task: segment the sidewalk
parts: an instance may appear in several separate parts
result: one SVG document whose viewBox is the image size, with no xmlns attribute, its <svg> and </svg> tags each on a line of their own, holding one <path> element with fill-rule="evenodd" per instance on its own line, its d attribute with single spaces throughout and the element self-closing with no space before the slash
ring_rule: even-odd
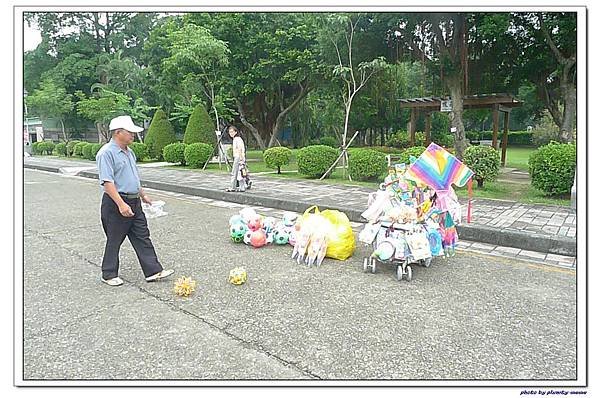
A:
<svg viewBox="0 0 600 398">
<path fill-rule="evenodd" d="M 345 212 L 351 221 L 358 222 L 365 221 L 359 216 L 366 208 L 368 195 L 372 190 L 359 186 L 341 185 L 258 176 L 254 176 L 252 189 L 244 193 L 224 192 L 229 182 L 229 176 L 223 173 L 161 167 L 140 164 L 140 176 L 144 187 L 158 189 L 248 205 L 268 207 L 298 212 L 302 212 L 310 206 L 315 205 L 324 208 L 336 209 Z M 473 199 L 472 223 L 468 224 L 464 221 L 458 228 L 460 239 L 481 243 L 565 256 L 576 256 L 576 215 L 574 210 L 566 207 L 547 205 L 529 205 L 508 201 Z M 97 179 L 98 174 L 94 162 L 79 159 L 74 161 L 49 157 L 30 157 L 24 159 L 24 167 Z M 461 201 L 463 208 L 463 215 L 466 215 L 466 201 Z"/>
</svg>

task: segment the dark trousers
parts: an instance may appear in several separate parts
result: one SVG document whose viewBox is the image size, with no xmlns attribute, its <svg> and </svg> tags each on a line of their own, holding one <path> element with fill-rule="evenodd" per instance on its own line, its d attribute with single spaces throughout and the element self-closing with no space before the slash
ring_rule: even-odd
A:
<svg viewBox="0 0 600 398">
<path fill-rule="evenodd" d="M 145 276 L 146 277 L 153 275 L 163 270 L 163 268 L 159 262 L 151 240 L 146 218 L 142 208 L 140 199 L 131 199 L 123 198 L 125 202 L 129 205 L 134 213 L 134 217 L 125 217 L 120 214 L 118 207 L 114 201 L 106 193 L 102 196 L 101 211 L 101 219 L 103 228 L 107 238 L 102 264 L 102 277 L 105 279 L 111 279 L 118 276 L 119 266 L 119 253 L 121 245 L 127 236 L 135 251 Z"/>
</svg>

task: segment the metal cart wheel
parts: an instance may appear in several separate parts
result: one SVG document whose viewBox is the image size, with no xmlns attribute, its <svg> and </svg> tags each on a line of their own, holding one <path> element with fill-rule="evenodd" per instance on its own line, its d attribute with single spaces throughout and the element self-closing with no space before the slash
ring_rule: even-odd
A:
<svg viewBox="0 0 600 398">
<path fill-rule="evenodd" d="M 371 273 L 373 273 L 373 275 L 376 271 L 376 259 L 374 258 L 372 258 L 371 263 Z"/>
<path fill-rule="evenodd" d="M 406 268 L 406 281 L 410 282 L 412 279 L 412 269 L 410 265 L 409 264 Z"/>
<path fill-rule="evenodd" d="M 403 275 L 402 265 L 398 265 L 396 271 L 396 279 L 401 282 Z"/>
<path fill-rule="evenodd" d="M 426 268 L 430 266 L 432 261 L 432 257 L 428 257 L 430 258 L 427 258 L 423 260 L 421 260 L 421 264 L 425 267 L 426 267 Z"/>
<path fill-rule="evenodd" d="M 367 273 L 369 266 L 369 258 L 364 258 L 363 265 L 363 272 L 366 273 Z"/>
</svg>

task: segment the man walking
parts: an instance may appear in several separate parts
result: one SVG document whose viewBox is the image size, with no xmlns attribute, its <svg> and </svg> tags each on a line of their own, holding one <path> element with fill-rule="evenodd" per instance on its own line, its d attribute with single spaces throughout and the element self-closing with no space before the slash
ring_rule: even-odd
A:
<svg viewBox="0 0 600 398">
<path fill-rule="evenodd" d="M 111 120 L 109 128 L 113 138 L 99 150 L 96 156 L 100 182 L 104 189 L 101 205 L 101 219 L 103 228 L 107 238 L 102 264 L 102 281 L 111 286 L 118 286 L 123 284 L 123 280 L 118 276 L 119 266 L 119 253 L 121 245 L 127 235 L 135 251 L 147 282 L 157 281 L 173 274 L 174 270 L 164 270 L 158 259 L 151 240 L 146 218 L 142 209 L 141 200 L 151 205 L 151 201 L 142 189 L 136 164 L 136 155 L 127 147 L 134 141 L 134 134 L 143 131 L 143 128 L 136 126 L 130 116 L 120 116 Z"/>
</svg>

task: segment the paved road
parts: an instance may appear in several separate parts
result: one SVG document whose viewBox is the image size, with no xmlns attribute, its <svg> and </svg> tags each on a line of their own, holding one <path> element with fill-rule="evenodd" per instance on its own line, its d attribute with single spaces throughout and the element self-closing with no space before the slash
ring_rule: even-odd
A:
<svg viewBox="0 0 600 398">
<path fill-rule="evenodd" d="M 99 280 L 104 238 L 99 219 L 100 189 L 92 181 L 25 169 L 24 238 L 24 379 L 443 379 L 575 379 L 575 271 L 462 252 L 450 261 L 435 260 L 430 268 L 416 268 L 411 283 L 395 281 L 391 268 L 384 268 L 374 275 L 362 273 L 362 258 L 368 251 L 361 246 L 353 258 L 345 262 L 328 260 L 318 269 L 296 265 L 290 258 L 291 246 L 256 249 L 231 243 L 227 236 L 227 221 L 238 209 L 202 203 L 202 199 L 193 200 L 154 193 L 153 198 L 167 201 L 168 216 L 150 220 L 151 235 L 164 266 L 177 270 L 175 276 L 191 276 L 199 282 L 196 294 L 187 300 L 173 295 L 173 280 L 146 284 L 129 242 L 124 244 L 121 255 L 123 286 L 116 288 L 105 286 Z M 225 281 L 229 270 L 238 264 L 247 267 L 250 280 L 245 286 L 232 286 Z"/>
</svg>

